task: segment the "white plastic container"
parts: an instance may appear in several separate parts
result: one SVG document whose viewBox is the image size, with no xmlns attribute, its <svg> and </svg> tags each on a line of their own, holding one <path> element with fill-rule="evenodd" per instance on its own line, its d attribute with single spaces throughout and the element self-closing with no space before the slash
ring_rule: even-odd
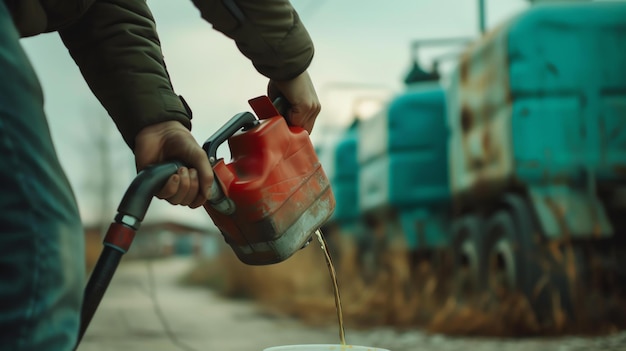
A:
<svg viewBox="0 0 626 351">
<path fill-rule="evenodd" d="M 330 344 L 304 344 L 302 345 L 291 345 L 277 346 L 264 349 L 263 351 L 389 351 L 389 350 L 380 348 L 365 346 L 350 345 Z"/>
</svg>

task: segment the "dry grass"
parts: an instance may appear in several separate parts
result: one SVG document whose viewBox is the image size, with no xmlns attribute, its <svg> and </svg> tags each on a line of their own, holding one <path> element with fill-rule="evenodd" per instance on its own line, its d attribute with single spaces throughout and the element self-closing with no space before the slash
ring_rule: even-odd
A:
<svg viewBox="0 0 626 351">
<path fill-rule="evenodd" d="M 85 232 L 85 258 L 86 270 L 88 273 L 92 271 L 95 266 L 103 247 L 102 242 L 102 238 L 98 233 L 93 231 Z"/>
<path fill-rule="evenodd" d="M 399 328 L 421 327 L 427 331 L 455 335 L 518 336 L 572 333 L 587 333 L 610 332 L 625 327 L 605 322 L 603 311 L 616 310 L 626 311 L 626 306 L 621 302 L 614 304 L 594 299 L 589 304 L 597 316 L 585 319 L 586 323 L 575 323 L 567 319 L 560 308 L 556 308 L 551 312 L 556 323 L 547 329 L 539 325 L 527 300 L 520 295 L 506 294 L 499 296 L 479 296 L 460 299 L 454 298 L 426 263 L 411 269 L 408 253 L 398 245 L 391 244 L 382 256 L 375 277 L 370 281 L 364 282 L 354 245 L 342 237 L 341 242 L 329 241 L 338 257 L 333 257 L 336 266 L 346 326 L 354 328 L 377 326 L 391 326 Z M 243 265 L 227 247 L 215 261 L 200 263 L 185 279 L 188 283 L 208 285 L 226 296 L 253 299 L 259 302 L 267 313 L 291 316 L 312 324 L 337 324 L 336 313 L 330 279 L 322 251 L 313 243 L 286 261 L 275 265 L 258 267 Z"/>
</svg>

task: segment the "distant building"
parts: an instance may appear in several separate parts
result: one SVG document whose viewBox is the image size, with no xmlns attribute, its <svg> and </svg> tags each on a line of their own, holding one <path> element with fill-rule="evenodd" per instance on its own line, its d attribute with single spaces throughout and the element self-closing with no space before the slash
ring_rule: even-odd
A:
<svg viewBox="0 0 626 351">
<path fill-rule="evenodd" d="M 207 257 L 213 257 L 219 252 L 221 235 L 215 228 L 201 228 L 169 221 L 144 223 L 137 232 L 129 252 L 124 257 L 129 258 L 161 258 L 175 255 Z M 104 234 L 98 226 L 86 226 L 85 230 L 86 248 L 86 263 L 88 267 L 93 267 L 101 251 Z"/>
</svg>

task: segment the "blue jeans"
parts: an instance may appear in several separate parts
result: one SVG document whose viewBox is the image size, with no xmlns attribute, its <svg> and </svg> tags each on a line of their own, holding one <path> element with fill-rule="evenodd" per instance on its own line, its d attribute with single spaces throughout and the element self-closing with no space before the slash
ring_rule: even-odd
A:
<svg viewBox="0 0 626 351">
<path fill-rule="evenodd" d="M 72 350 L 77 337 L 85 276 L 84 235 L 75 199 L 69 184 L 55 153 L 43 108 L 43 94 L 35 73 L 19 42 L 19 37 L 4 3 L 0 0 L 0 350 L 14 351 L 35 350 Z"/>
</svg>

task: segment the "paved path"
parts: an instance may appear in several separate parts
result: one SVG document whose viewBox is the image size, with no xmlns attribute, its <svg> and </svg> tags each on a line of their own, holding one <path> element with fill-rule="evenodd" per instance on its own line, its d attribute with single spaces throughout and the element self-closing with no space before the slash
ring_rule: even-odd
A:
<svg viewBox="0 0 626 351">
<path fill-rule="evenodd" d="M 205 289 L 179 286 L 176 281 L 193 262 L 185 259 L 166 259 L 155 261 L 126 261 L 122 263 L 80 346 L 78 351 L 214 351 L 259 351 L 271 346 L 291 344 L 338 343 L 337 327 L 333 326 L 327 328 L 309 327 L 290 319 L 270 317 L 261 313 L 252 302 L 228 300 L 220 297 Z M 514 339 L 452 338 L 439 335 L 429 335 L 418 330 L 399 332 L 386 328 L 365 331 L 346 330 L 346 338 L 351 344 L 383 347 L 395 351 L 547 351 L 626 350 L 626 332 L 599 338 L 570 337 L 551 339 Z M 165 320 L 165 327 L 159 315 Z"/>
<path fill-rule="evenodd" d="M 155 261 L 126 261 L 121 264 L 79 347 L 79 351 L 135 351 L 212 350 L 229 351 L 262 350 L 266 347 L 287 344 L 310 343 L 335 343 L 339 340 L 335 328 L 315 329 L 306 327 L 292 320 L 270 318 L 261 314 L 253 303 L 223 299 L 208 290 L 177 285 L 176 280 L 192 263 L 187 259 L 167 259 Z M 165 327 L 159 315 L 165 320 Z"/>
</svg>

